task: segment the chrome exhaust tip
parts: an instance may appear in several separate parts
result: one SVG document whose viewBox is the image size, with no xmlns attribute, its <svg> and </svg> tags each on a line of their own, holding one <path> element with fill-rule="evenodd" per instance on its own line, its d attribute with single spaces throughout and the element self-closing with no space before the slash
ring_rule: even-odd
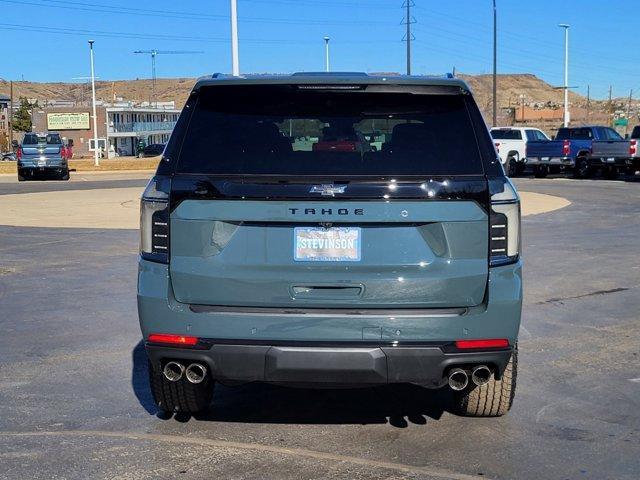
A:
<svg viewBox="0 0 640 480">
<path fill-rule="evenodd" d="M 448 383 L 451 389 L 455 391 L 460 391 L 466 388 L 468 384 L 468 374 L 463 370 L 458 368 L 451 371 L 448 378 Z"/>
<path fill-rule="evenodd" d="M 490 381 L 492 374 L 491 370 L 485 365 L 481 365 L 476 367 L 472 370 L 472 374 L 471 376 L 472 380 L 475 385 L 480 386 L 484 385 Z"/>
<path fill-rule="evenodd" d="M 172 381 L 170 382 L 175 382 L 181 379 L 186 368 L 181 364 L 175 361 L 171 361 L 166 363 L 163 370 L 163 374 L 167 380 Z"/>
<path fill-rule="evenodd" d="M 197 384 L 201 383 L 205 378 L 207 373 L 207 369 L 204 365 L 197 363 L 191 363 L 187 368 L 185 374 L 186 378 L 190 383 Z"/>
</svg>

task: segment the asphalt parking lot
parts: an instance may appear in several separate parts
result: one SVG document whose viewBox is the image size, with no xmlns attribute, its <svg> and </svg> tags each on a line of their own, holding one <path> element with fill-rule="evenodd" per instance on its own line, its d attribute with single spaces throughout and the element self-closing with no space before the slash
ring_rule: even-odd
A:
<svg viewBox="0 0 640 480">
<path fill-rule="evenodd" d="M 140 342 L 135 300 L 138 234 L 134 229 L 0 226 L 0 477 L 9 479 L 90 478 L 293 478 L 532 479 L 637 479 L 640 468 L 640 324 L 639 320 L 640 266 L 640 183 L 619 181 L 521 178 L 515 181 L 522 191 L 565 197 L 572 204 L 551 212 L 524 217 L 525 301 L 521 333 L 518 384 L 514 408 L 500 419 L 472 419 L 453 416 L 444 409 L 448 391 L 434 393 L 409 386 L 343 390 L 292 389 L 260 384 L 217 388 L 211 412 L 199 418 L 158 416 L 148 389 L 145 354 Z M 69 182 L 37 182 L 20 184 L 0 179 L 0 195 L 63 190 L 95 190 L 144 187 L 143 175 L 105 174 L 74 178 Z"/>
</svg>

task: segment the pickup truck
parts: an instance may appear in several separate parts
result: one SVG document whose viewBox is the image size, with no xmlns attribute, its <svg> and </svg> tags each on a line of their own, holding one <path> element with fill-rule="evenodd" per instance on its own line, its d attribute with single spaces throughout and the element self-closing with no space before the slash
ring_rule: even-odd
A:
<svg viewBox="0 0 640 480">
<path fill-rule="evenodd" d="M 493 127 L 490 132 L 504 169 L 508 176 L 512 177 L 523 173 L 527 164 L 526 153 L 526 147 L 529 141 L 543 140 L 547 141 L 551 139 L 541 130 L 534 128 L 512 127 Z"/>
<path fill-rule="evenodd" d="M 62 180 L 69 180 L 69 173 L 68 160 L 70 149 L 64 145 L 61 136 L 57 133 L 38 134 L 36 133 L 26 133 L 20 146 L 17 152 L 17 165 L 18 181 L 22 181 L 35 178 L 38 174 L 52 174 Z"/>
<path fill-rule="evenodd" d="M 622 138 L 614 129 L 602 126 L 560 127 L 554 140 L 529 142 L 527 146 L 527 164 L 533 166 L 535 177 L 540 178 L 546 177 L 550 170 L 572 170 L 575 178 L 587 178 L 596 170 L 601 170 L 607 178 L 614 179 L 623 171 L 628 169 L 631 164 L 631 142 Z"/>
<path fill-rule="evenodd" d="M 632 161 L 632 170 L 634 174 L 640 171 L 640 125 L 635 126 L 630 137 L 630 154 Z"/>
</svg>

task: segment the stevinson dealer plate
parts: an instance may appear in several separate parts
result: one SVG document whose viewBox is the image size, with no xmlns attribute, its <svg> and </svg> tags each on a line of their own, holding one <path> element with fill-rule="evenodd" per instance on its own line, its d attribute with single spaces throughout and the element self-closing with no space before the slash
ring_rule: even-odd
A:
<svg viewBox="0 0 640 480">
<path fill-rule="evenodd" d="M 334 227 L 330 228 L 314 227 L 294 227 L 294 261 L 342 262 L 356 262 L 361 260 L 361 229 L 357 227 Z"/>
</svg>

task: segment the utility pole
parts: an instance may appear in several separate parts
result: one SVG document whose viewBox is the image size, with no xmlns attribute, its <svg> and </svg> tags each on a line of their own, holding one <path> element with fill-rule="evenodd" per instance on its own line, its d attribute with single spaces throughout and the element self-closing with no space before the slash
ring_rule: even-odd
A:
<svg viewBox="0 0 640 480">
<path fill-rule="evenodd" d="M 563 120 L 565 128 L 569 126 L 570 118 L 568 99 L 569 88 L 568 83 L 568 76 L 569 48 L 569 31 L 570 25 L 566 24 L 560 24 L 559 27 L 564 28 L 565 32 L 565 42 L 564 65 L 564 120 Z"/>
<path fill-rule="evenodd" d="M 625 126 L 625 138 L 628 133 L 630 111 L 633 92 L 632 88 L 629 94 L 626 112 L 626 118 L 627 122 Z"/>
<path fill-rule="evenodd" d="M 590 123 L 591 106 L 590 101 L 590 85 L 587 85 L 587 123 Z"/>
<path fill-rule="evenodd" d="M 525 118 L 525 95 L 523 94 L 520 95 L 521 103 L 521 120 L 524 124 Z"/>
<path fill-rule="evenodd" d="M 13 151 L 13 81 L 10 81 L 10 92 L 9 117 L 8 123 L 9 131 L 9 146 L 10 150 L 8 151 Z"/>
<path fill-rule="evenodd" d="M 406 41 L 406 74 L 411 76 L 411 42 L 414 38 L 411 32 L 411 24 L 416 23 L 415 19 L 411 15 L 411 7 L 415 5 L 412 0 L 405 0 L 402 7 L 406 9 L 406 17 L 402 23 L 406 25 L 406 32 L 403 40 Z"/>
<path fill-rule="evenodd" d="M 329 47 L 329 43 L 330 37 L 326 36 L 323 37 L 325 44 L 325 71 L 328 72 L 330 71 L 330 66 Z"/>
<path fill-rule="evenodd" d="M 231 12 L 231 21 L 232 65 L 232 76 L 240 76 L 239 65 L 238 30 L 237 9 L 237 0 L 230 0 Z"/>
<path fill-rule="evenodd" d="M 493 0 L 493 119 L 492 126 L 497 126 L 497 15 L 496 0 Z"/>
<path fill-rule="evenodd" d="M 93 48 L 94 40 L 89 40 L 90 52 L 91 77 L 92 93 L 92 108 L 93 116 L 94 150 L 94 165 L 98 167 L 100 163 L 99 158 L 99 147 L 98 143 L 97 122 L 96 106 L 95 85 L 94 58 L 94 53 Z"/>
<path fill-rule="evenodd" d="M 609 126 L 613 125 L 612 124 L 613 118 L 613 114 L 612 95 L 612 86 L 610 85 L 609 89 L 608 104 L 609 122 Z"/>
</svg>

